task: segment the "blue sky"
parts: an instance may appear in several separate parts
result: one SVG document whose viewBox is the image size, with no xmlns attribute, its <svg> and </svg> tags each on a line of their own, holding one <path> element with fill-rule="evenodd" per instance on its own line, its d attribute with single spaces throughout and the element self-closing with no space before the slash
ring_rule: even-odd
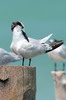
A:
<svg viewBox="0 0 66 100">
<path fill-rule="evenodd" d="M 21 21 L 23 22 L 25 26 L 25 30 L 28 36 L 31 37 L 38 39 L 42 38 L 52 33 L 54 33 L 53 34 L 52 38 L 61 39 L 63 39 L 66 45 L 66 0 L 4 0 L 6 1 L 2 0 L 0 2 L 0 47 L 5 49 L 9 51 L 11 51 L 10 48 L 10 46 L 12 38 L 11 25 L 13 21 Z M 51 74 L 51 71 L 54 70 L 54 65 L 52 64 L 55 62 L 50 59 L 49 59 L 47 55 L 42 55 L 37 57 L 33 59 L 32 60 L 32 66 L 36 66 L 37 88 L 36 100 L 55 100 L 54 88 L 53 81 Z M 58 63 L 58 69 L 62 69 L 62 62 L 60 63 Z M 13 63 L 14 66 L 15 64 L 20 65 L 21 63 L 22 62 Z M 26 64 L 27 66 L 28 62 L 26 59 Z"/>
</svg>

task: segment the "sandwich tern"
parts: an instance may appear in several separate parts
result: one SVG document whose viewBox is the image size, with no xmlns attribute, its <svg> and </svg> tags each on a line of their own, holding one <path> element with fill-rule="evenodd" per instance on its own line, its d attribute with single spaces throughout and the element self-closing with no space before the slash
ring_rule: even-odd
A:
<svg viewBox="0 0 66 100">
<path fill-rule="evenodd" d="M 53 35 L 51 34 L 48 36 L 42 39 L 38 40 L 28 37 L 25 31 L 24 30 L 24 26 L 21 22 L 17 21 L 18 22 L 13 22 L 11 26 L 11 29 L 13 33 L 13 36 L 12 41 L 10 47 L 14 53 L 17 53 L 15 54 L 19 55 L 23 57 L 23 61 L 22 64 L 24 67 L 24 59 L 29 59 L 29 67 L 31 63 L 31 58 L 32 58 L 41 54 L 47 53 L 47 52 L 51 51 L 56 48 L 62 44 L 63 44 L 62 40 L 60 43 L 54 44 L 52 46 L 48 45 L 50 44 L 44 43 Z"/>
<path fill-rule="evenodd" d="M 54 63 L 55 67 L 55 70 L 57 70 L 56 66 L 57 66 L 56 62 L 66 61 L 66 46 L 62 44 L 61 46 L 55 49 L 54 50 L 47 53 L 49 57 L 55 61 L 55 65 Z M 52 44 L 58 41 L 59 40 L 54 39 L 49 41 L 51 42 L 49 43 L 53 43 Z M 65 68 L 65 63 L 63 63 L 63 71 Z"/>
<path fill-rule="evenodd" d="M 9 52 L 5 50 L 2 48 L 0 48 L 0 65 L 4 65 L 9 63 L 17 61 L 22 59 L 23 58 L 11 52 Z"/>
</svg>

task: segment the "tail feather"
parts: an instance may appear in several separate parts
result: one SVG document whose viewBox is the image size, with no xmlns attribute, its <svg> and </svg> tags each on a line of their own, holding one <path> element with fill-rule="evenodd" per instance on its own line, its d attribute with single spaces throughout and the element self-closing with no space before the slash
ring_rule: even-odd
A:
<svg viewBox="0 0 66 100">
<path fill-rule="evenodd" d="M 40 43 L 46 43 L 44 42 L 48 41 L 48 39 L 54 34 L 50 34 L 50 35 L 40 40 Z"/>
</svg>

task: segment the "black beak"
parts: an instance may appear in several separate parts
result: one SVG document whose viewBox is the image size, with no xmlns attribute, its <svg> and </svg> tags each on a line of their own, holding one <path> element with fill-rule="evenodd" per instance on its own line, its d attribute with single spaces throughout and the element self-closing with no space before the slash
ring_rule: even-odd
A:
<svg viewBox="0 0 66 100">
<path fill-rule="evenodd" d="M 22 30 L 22 33 L 27 41 L 29 42 L 29 40 L 25 32 Z"/>
</svg>

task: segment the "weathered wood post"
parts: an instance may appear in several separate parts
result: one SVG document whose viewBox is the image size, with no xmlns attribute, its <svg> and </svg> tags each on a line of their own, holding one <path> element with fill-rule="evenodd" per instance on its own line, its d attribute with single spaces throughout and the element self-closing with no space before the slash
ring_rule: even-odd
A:
<svg viewBox="0 0 66 100">
<path fill-rule="evenodd" d="M 55 92 L 56 96 L 56 100 L 66 100 L 66 75 L 64 71 L 52 71 L 53 78 L 54 80 Z"/>
<path fill-rule="evenodd" d="M 27 66 L 7 66 L 3 65 L 5 66 L 0 66 L 0 100 L 35 100 L 36 90 L 36 68 L 35 67 Z"/>
</svg>

